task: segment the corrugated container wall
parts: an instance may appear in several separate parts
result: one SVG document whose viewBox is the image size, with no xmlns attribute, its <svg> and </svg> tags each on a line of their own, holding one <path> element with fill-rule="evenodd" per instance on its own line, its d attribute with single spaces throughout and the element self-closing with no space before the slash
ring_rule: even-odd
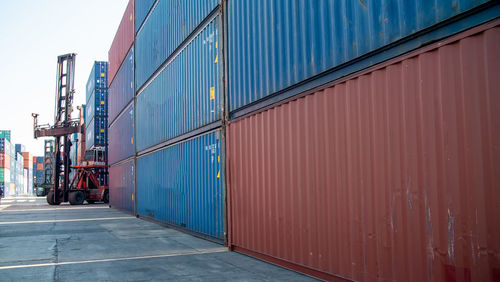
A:
<svg viewBox="0 0 500 282">
<path fill-rule="evenodd" d="M 223 190 L 222 183 L 224 175 L 221 171 L 220 144 L 220 131 L 216 131 L 179 143 L 158 151 L 137 158 L 137 207 L 139 215 L 155 219 L 218 241 L 223 241 Z"/>
<path fill-rule="evenodd" d="M 137 33 L 139 30 L 150 11 L 156 1 L 157 0 L 135 0 L 135 32 Z"/>
<path fill-rule="evenodd" d="M 88 150 L 95 147 L 107 146 L 108 122 L 106 117 L 99 117 L 95 116 L 86 127 L 86 136 L 85 149 Z"/>
<path fill-rule="evenodd" d="M 109 128 L 109 152 L 108 156 L 109 160 L 109 164 L 113 164 L 118 162 L 129 157 L 134 156 L 135 152 L 135 148 L 134 144 L 135 140 L 134 135 L 134 104 L 132 104 L 127 108 L 122 113 L 116 120 Z"/>
<path fill-rule="evenodd" d="M 221 119 L 223 94 L 221 82 L 222 72 L 222 61 L 220 64 L 221 52 L 219 45 L 221 40 L 220 35 L 220 17 L 216 17 L 193 41 L 182 50 L 177 57 L 166 66 L 159 74 L 137 97 L 136 105 L 137 109 L 136 125 L 137 129 L 137 150 L 139 151 L 206 125 Z"/>
<path fill-rule="evenodd" d="M 135 211 L 134 206 L 135 206 L 134 202 L 135 176 L 135 171 L 134 158 L 125 162 L 115 166 L 111 166 L 109 170 L 110 204 L 111 206 L 134 213 Z"/>
<path fill-rule="evenodd" d="M 85 111 L 86 116 L 86 120 L 90 122 L 95 116 L 104 117 L 108 117 L 108 88 L 102 89 L 95 89 L 92 93 L 87 101 L 86 112 Z"/>
<path fill-rule="evenodd" d="M 135 34 L 134 30 L 134 4 L 135 0 L 129 0 L 129 2 L 123 16 L 108 53 L 109 63 L 109 76 L 108 85 L 111 85 L 121 65 L 129 51 L 129 50 L 133 43 Z"/>
<path fill-rule="evenodd" d="M 134 49 L 133 45 L 130 51 L 117 74 L 114 80 L 111 84 L 109 88 L 109 123 L 112 124 L 115 119 L 124 108 L 134 97 Z"/>
<path fill-rule="evenodd" d="M 281 260 L 326 279 L 338 276 L 359 281 L 498 281 L 500 272 L 500 188 L 500 79 L 500 27 L 498 22 L 465 33 L 452 40 L 434 45 L 336 84 L 329 88 L 231 123 L 228 129 L 228 167 L 230 215 L 230 243 L 235 249 L 274 261 Z"/>
<path fill-rule="evenodd" d="M 92 67 L 91 72 L 88 79 L 86 89 L 86 101 L 89 101 L 91 95 L 95 89 L 107 89 L 108 83 L 108 62 L 95 61 Z"/>
<path fill-rule="evenodd" d="M 138 90 L 164 62 L 195 29 L 219 4 L 221 0 L 194 0 L 190 1 L 159 1 L 144 23 L 142 28 L 136 37 L 136 80 Z"/>
<path fill-rule="evenodd" d="M 302 0 L 298 1 L 281 0 L 269 1 L 262 0 L 252 1 L 243 1 L 227 0 L 227 45 L 229 110 L 233 111 L 269 96 L 332 68 L 343 64 L 368 53 L 476 7 L 489 1 L 484 0 L 434 1 L 423 0 L 409 1 L 405 0 L 385 1 L 353 1 L 349 0 L 311 1 Z M 149 74 L 145 71 L 137 65 L 140 73 Z"/>
</svg>

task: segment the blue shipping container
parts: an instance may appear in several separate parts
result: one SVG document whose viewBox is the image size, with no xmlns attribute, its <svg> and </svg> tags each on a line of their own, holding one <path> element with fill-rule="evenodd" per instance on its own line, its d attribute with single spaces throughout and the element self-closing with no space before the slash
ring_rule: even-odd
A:
<svg viewBox="0 0 500 282">
<path fill-rule="evenodd" d="M 156 1 L 154 0 L 135 0 L 135 32 L 137 33 L 138 29 L 139 30 L 150 11 Z"/>
<path fill-rule="evenodd" d="M 87 101 L 86 114 L 86 120 L 90 120 L 95 116 L 103 117 L 107 117 L 108 113 L 108 89 L 106 88 L 104 89 L 95 89 L 92 93 L 89 100 Z"/>
<path fill-rule="evenodd" d="M 108 117 L 109 119 L 109 123 L 112 124 L 115 119 L 124 108 L 134 97 L 134 47 L 132 47 L 117 73 L 109 88 L 109 113 Z"/>
<path fill-rule="evenodd" d="M 137 209 L 139 215 L 147 217 L 194 232 L 206 237 L 221 241 L 224 240 L 223 233 L 223 177 L 221 169 L 220 146 L 220 131 L 216 131 L 179 143 L 158 151 L 137 158 Z"/>
<path fill-rule="evenodd" d="M 26 152 L 26 148 L 25 145 L 21 144 L 15 144 L 15 149 L 16 153 L 19 153 Z M 17 161 L 17 158 L 16 159 Z"/>
<path fill-rule="evenodd" d="M 142 29 L 136 37 L 136 81 L 138 90 L 174 51 L 219 4 L 221 0 L 193 0 L 191 1 L 159 1 L 150 14 L 148 19 L 144 23 Z"/>
<path fill-rule="evenodd" d="M 100 117 L 96 116 L 87 124 L 86 129 L 86 151 L 94 147 L 102 147 L 107 145 L 107 140 L 108 126 L 107 117 Z"/>
<path fill-rule="evenodd" d="M 134 104 L 131 104 L 116 120 L 109 128 L 108 137 L 109 135 L 109 152 L 108 156 L 109 164 L 113 164 L 132 156 L 135 154 L 135 148 L 134 144 L 135 140 L 134 135 Z"/>
<path fill-rule="evenodd" d="M 0 138 L 0 153 L 7 153 L 7 154 L 12 156 L 11 151 L 12 153 L 11 146 L 11 145 L 9 141 L 5 138 Z"/>
<path fill-rule="evenodd" d="M 110 167 L 109 172 L 109 187 L 110 205 L 116 208 L 122 209 L 134 213 L 135 211 L 134 197 L 135 189 L 135 168 L 134 159 L 131 159 L 119 165 Z"/>
<path fill-rule="evenodd" d="M 221 119 L 222 113 L 222 100 L 221 70 L 222 64 L 217 59 L 221 57 L 219 31 L 220 17 L 217 17 L 171 62 L 158 75 L 137 97 L 136 107 L 137 151 L 142 150 Z"/>
<path fill-rule="evenodd" d="M 95 61 L 93 65 L 87 82 L 86 95 L 86 101 L 89 101 L 91 95 L 95 88 L 103 89 L 108 87 L 108 62 L 99 61 Z"/>
<path fill-rule="evenodd" d="M 478 6 L 489 1 L 485 0 L 430 1 L 426 0 L 362 1 L 341 0 L 319 1 L 260 0 L 252 1 L 241 1 L 229 0 L 227 7 L 227 53 L 229 110 L 234 111 L 240 108 L 356 58 Z"/>
<path fill-rule="evenodd" d="M 86 117 L 86 104 L 84 104 L 81 106 L 83 110 L 82 112 L 84 121 L 85 124 L 87 120 Z"/>
</svg>

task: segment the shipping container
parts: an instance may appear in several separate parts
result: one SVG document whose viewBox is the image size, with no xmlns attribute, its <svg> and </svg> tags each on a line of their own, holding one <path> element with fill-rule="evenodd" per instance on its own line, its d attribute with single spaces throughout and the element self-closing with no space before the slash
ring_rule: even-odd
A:
<svg viewBox="0 0 500 282">
<path fill-rule="evenodd" d="M 0 139 L 3 138 L 7 139 L 7 140 L 10 144 L 11 140 L 11 130 L 0 130 Z"/>
<path fill-rule="evenodd" d="M 135 206 L 134 202 L 135 192 L 135 166 L 134 159 L 130 159 L 122 163 L 110 167 L 109 172 L 109 187 L 110 205 L 115 208 L 125 210 L 131 213 L 135 213 Z"/>
<path fill-rule="evenodd" d="M 32 159 L 33 157 L 32 153 L 22 151 L 21 154 L 23 157 L 23 168 L 30 169 L 34 168 L 33 167 Z"/>
<path fill-rule="evenodd" d="M 0 153 L 0 168 L 4 168 L 11 169 L 11 159 L 9 155 L 5 153 Z"/>
<path fill-rule="evenodd" d="M 86 101 L 89 101 L 91 95 L 95 89 L 107 89 L 108 85 L 108 62 L 100 61 L 95 61 L 93 65 L 87 82 L 86 89 Z"/>
<path fill-rule="evenodd" d="M 134 41 L 134 34 L 135 36 L 134 27 L 134 4 L 135 0 L 129 0 L 129 2 L 124 13 L 121 21 L 112 43 L 110 49 L 108 53 L 109 65 L 109 84 L 106 85 L 111 85 L 120 67 L 131 47 Z"/>
<path fill-rule="evenodd" d="M 108 88 L 102 89 L 96 89 L 92 93 L 87 102 L 86 113 L 86 120 L 90 121 L 95 116 L 104 117 L 108 117 Z"/>
<path fill-rule="evenodd" d="M 21 144 L 15 144 L 15 152 L 17 153 L 21 153 L 26 151 L 26 149 L 25 145 Z M 16 159 L 17 161 L 17 158 Z"/>
<path fill-rule="evenodd" d="M 305 88 L 304 81 L 337 67 L 341 68 L 344 76 L 354 69 L 345 67 L 347 63 L 360 58 L 383 47 L 390 48 L 392 43 L 409 41 L 411 35 L 428 33 L 432 29 L 441 28 L 440 23 L 449 19 L 460 20 L 464 18 L 456 16 L 470 14 L 472 10 L 483 13 L 467 19 L 455 27 L 440 30 L 438 36 L 442 38 L 495 17 L 500 13 L 498 1 L 479 0 L 439 1 L 418 0 L 414 1 L 399 0 L 391 1 L 353 1 L 349 0 L 329 1 L 292 1 L 286 0 L 264 1 L 241 1 L 227 0 L 227 53 L 229 110 L 232 112 L 262 99 L 279 94 L 294 94 L 289 88 L 296 85 Z M 385 52 L 383 60 L 408 52 L 407 47 Z M 413 45 L 416 48 L 440 38 L 417 39 Z M 375 59 L 368 58 L 365 65 L 374 64 Z M 495 6 L 496 9 L 484 10 L 482 6 Z M 144 74 L 149 74 L 141 69 Z"/>
<path fill-rule="evenodd" d="M 154 80 L 136 97 L 136 108 L 137 151 L 139 151 L 212 123 L 221 119 L 223 110 L 222 103 L 223 99 L 221 78 L 222 78 L 221 64 L 217 63 L 221 52 L 219 47 L 220 41 L 220 17 L 217 17 L 198 34 L 182 52 L 162 70 Z M 136 72 L 136 76 L 140 73 Z"/>
<path fill-rule="evenodd" d="M 0 140 L 0 153 L 6 153 L 10 155 L 12 151 L 10 142 L 7 138 L 1 137 Z"/>
<path fill-rule="evenodd" d="M 137 33 L 139 30 L 150 11 L 153 7 L 156 1 L 157 0 L 136 0 L 135 3 L 135 32 Z"/>
<path fill-rule="evenodd" d="M 109 88 L 109 123 L 112 124 L 113 122 L 120 113 L 131 101 L 134 97 L 134 48 L 132 47 L 130 51 L 117 74 L 113 82 Z"/>
<path fill-rule="evenodd" d="M 220 131 L 214 131 L 198 137 L 172 145 L 164 149 L 141 156 L 137 159 L 137 211 L 140 216 L 150 218 L 219 242 L 224 241 L 223 228 L 223 181 L 224 177 L 221 171 L 221 164 L 220 149 L 221 145 Z"/>
<path fill-rule="evenodd" d="M 109 151 L 108 158 L 109 164 L 113 164 L 130 157 L 135 155 L 135 150 L 134 125 L 134 104 L 132 103 L 116 120 L 109 128 Z"/>
<path fill-rule="evenodd" d="M 221 0 L 194 0 L 192 1 L 159 1 L 149 15 L 148 19 L 145 21 L 141 30 L 137 35 L 135 44 L 136 60 L 136 81 L 138 90 L 153 74 L 195 30 L 209 14 L 217 8 Z"/>
<path fill-rule="evenodd" d="M 10 182 L 10 169 L 6 168 L 0 168 L 0 182 L 8 182 L 6 183 Z"/>
<path fill-rule="evenodd" d="M 332 86 L 230 123 L 227 138 L 228 150 L 229 244 L 236 250 L 325 279 L 341 278 L 359 281 L 499 281 L 500 253 L 500 175 L 500 110 L 500 21 L 496 21 L 339 81 L 332 82 Z"/>
<path fill-rule="evenodd" d="M 95 147 L 102 147 L 107 146 L 107 140 L 108 126 L 107 117 L 101 117 L 95 116 L 89 123 L 86 127 L 86 136 L 85 149 L 88 150 Z"/>
</svg>

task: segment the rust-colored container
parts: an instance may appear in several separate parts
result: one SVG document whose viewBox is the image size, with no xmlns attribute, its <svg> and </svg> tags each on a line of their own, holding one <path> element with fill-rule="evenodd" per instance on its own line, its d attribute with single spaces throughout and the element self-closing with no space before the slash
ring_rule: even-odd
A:
<svg viewBox="0 0 500 282">
<path fill-rule="evenodd" d="M 23 157 L 23 168 L 30 169 L 34 168 L 33 167 L 33 165 L 32 161 L 33 157 L 32 153 L 28 152 L 21 152 L 21 153 Z"/>
<path fill-rule="evenodd" d="M 228 154 L 229 244 L 233 249 L 325 279 L 333 280 L 341 278 L 364 281 L 500 281 L 500 27 L 498 22 L 473 29 L 447 40 L 334 83 L 330 87 L 230 123 L 227 132 Z"/>
<path fill-rule="evenodd" d="M 7 153 L 0 153 L 0 168 L 5 168 L 9 169 L 11 168 L 11 164 L 10 157 Z"/>
<path fill-rule="evenodd" d="M 108 53 L 109 62 L 108 77 L 108 85 L 111 85 L 112 82 L 121 65 L 129 51 L 134 41 L 135 32 L 134 23 L 134 0 L 129 0 L 129 2 L 123 16 Z"/>
</svg>

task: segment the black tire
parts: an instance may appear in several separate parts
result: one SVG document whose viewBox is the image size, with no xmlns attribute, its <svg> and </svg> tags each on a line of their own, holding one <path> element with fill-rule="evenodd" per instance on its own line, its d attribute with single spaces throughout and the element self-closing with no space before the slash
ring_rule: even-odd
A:
<svg viewBox="0 0 500 282">
<path fill-rule="evenodd" d="M 105 190 L 103 197 L 103 202 L 105 203 L 109 203 L 109 194 L 108 190 Z"/>
<path fill-rule="evenodd" d="M 54 193 L 51 189 L 51 191 L 49 191 L 46 197 L 47 201 L 48 204 L 51 205 L 58 205 L 62 202 L 58 201 L 60 202 L 54 202 Z"/>
<path fill-rule="evenodd" d="M 69 201 L 71 205 L 81 205 L 84 203 L 85 199 L 85 194 L 81 191 L 74 191 L 69 193 Z"/>
</svg>

